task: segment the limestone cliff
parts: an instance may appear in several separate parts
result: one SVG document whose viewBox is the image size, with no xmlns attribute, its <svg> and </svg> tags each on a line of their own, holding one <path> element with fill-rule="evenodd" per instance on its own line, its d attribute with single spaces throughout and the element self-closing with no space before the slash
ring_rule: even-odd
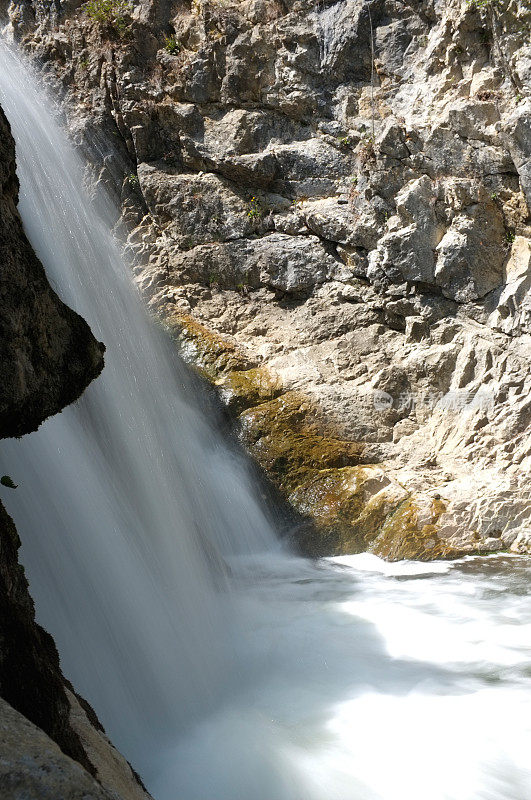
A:
<svg viewBox="0 0 531 800">
<path fill-rule="evenodd" d="M 205 0 L 109 4 L 105 12 L 75 3 L 15 2 L 10 5 L 11 28 L 65 102 L 73 134 L 96 166 L 99 178 L 118 194 L 129 233 L 128 251 L 141 287 L 153 307 L 180 336 L 184 352 L 219 388 L 233 409 L 248 447 L 297 509 L 313 518 L 321 535 L 305 536 L 301 546 L 313 553 L 349 552 L 369 548 L 384 556 L 429 558 L 503 549 L 529 550 L 531 543 L 530 449 L 531 261 L 529 208 L 531 201 L 531 5 L 528 0 L 295 0 Z"/>
<path fill-rule="evenodd" d="M 18 562 L 19 538 L 13 522 L 0 502 L 0 740 L 2 755 L 0 766 L 0 795 L 7 800 L 24 797 L 29 799 L 89 797 L 118 800 L 146 800 L 147 796 L 128 764 L 107 739 L 93 711 L 83 699 L 78 697 L 61 672 L 58 653 L 51 636 L 35 622 L 35 613 L 23 567 Z M 68 403 L 76 399 L 103 367 L 103 346 L 95 340 L 86 322 L 60 300 L 48 283 L 43 269 L 26 238 L 17 209 L 18 185 L 15 169 L 15 148 L 7 120 L 0 109 L 0 367 L 2 378 L 0 390 L 0 437 L 18 436 L 35 429 L 49 415 L 58 412 Z"/>
</svg>

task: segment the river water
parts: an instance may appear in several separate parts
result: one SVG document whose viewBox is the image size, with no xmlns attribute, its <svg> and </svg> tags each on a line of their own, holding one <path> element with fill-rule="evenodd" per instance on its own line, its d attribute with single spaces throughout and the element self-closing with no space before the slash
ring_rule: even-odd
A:
<svg viewBox="0 0 531 800">
<path fill-rule="evenodd" d="M 83 166 L 31 70 L 4 44 L 0 44 L 0 100 L 14 131 L 21 191 L 20 209 L 27 233 L 60 297 L 83 315 L 107 348 L 105 370 L 78 402 L 44 424 L 37 433 L 1 444 L 0 467 L 20 486 L 3 497 L 24 541 L 21 553 L 40 620 L 56 638 L 65 673 L 94 706 L 112 739 L 141 773 L 156 800 L 530 800 L 531 700 L 529 684 L 531 646 L 530 559 L 502 556 L 427 565 L 406 562 L 391 566 L 369 555 L 310 562 L 287 553 L 244 461 L 219 432 L 215 411 L 159 329 L 149 321 L 105 221 L 113 215 L 101 197 L 95 206 L 83 190 Z"/>
<path fill-rule="evenodd" d="M 264 800 L 280 797 L 309 800 L 520 800 L 531 797 L 531 766 L 528 758 L 531 741 L 531 605 L 529 600 L 530 558 L 499 556 L 430 564 L 408 562 L 389 564 L 369 554 L 314 562 L 265 561 L 262 582 L 241 580 L 240 595 L 252 636 L 251 653 L 262 671 L 236 703 L 202 726 L 193 750 L 186 749 L 177 769 L 200 762 L 198 753 L 210 752 L 211 761 L 219 766 L 219 741 L 232 741 L 241 758 L 233 757 L 245 781 L 234 795 L 232 769 L 225 767 L 225 784 L 216 772 L 210 794 L 185 783 L 181 797 L 253 798 Z M 261 750 L 262 766 L 271 774 L 282 765 L 277 789 L 258 791 L 245 766 L 254 761 L 238 742 Z M 261 732 L 257 742 L 250 737 L 253 729 Z M 248 738 L 234 732 L 248 728 Z"/>
</svg>

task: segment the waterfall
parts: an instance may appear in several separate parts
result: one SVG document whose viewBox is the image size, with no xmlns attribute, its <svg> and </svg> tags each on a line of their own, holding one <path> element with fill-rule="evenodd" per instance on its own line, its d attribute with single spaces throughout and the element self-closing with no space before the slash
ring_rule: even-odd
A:
<svg viewBox="0 0 531 800">
<path fill-rule="evenodd" d="M 214 705 L 234 670 L 231 642 L 235 624 L 228 591 L 227 557 L 276 548 L 274 532 L 251 486 L 245 467 L 191 402 L 202 387 L 195 383 L 163 334 L 149 319 L 104 218 L 110 215 L 103 198 L 94 206 L 83 189 L 83 164 L 52 113 L 53 105 L 44 95 L 29 67 L 4 43 L 0 43 L 0 101 L 11 124 L 16 143 L 17 167 L 21 188 L 19 208 L 27 234 L 53 286 L 63 300 L 84 317 L 107 349 L 105 370 L 79 401 L 22 440 L 2 442 L 1 466 L 20 486 L 8 496 L 8 507 L 22 535 L 22 561 L 26 567 L 39 621 L 54 635 L 65 673 L 95 706 L 110 734 L 140 769 L 150 762 L 150 749 L 163 746 L 168 730 L 174 735 Z"/>
<path fill-rule="evenodd" d="M 55 636 L 65 673 L 95 707 L 114 742 L 139 771 L 158 800 L 530 800 L 531 697 L 529 691 L 531 558 L 501 556 L 430 564 L 385 564 L 370 553 L 314 562 L 285 554 L 240 460 L 202 413 L 201 385 L 190 376 L 161 331 L 150 323 L 104 218 L 111 213 L 101 198 L 95 208 L 82 189 L 83 166 L 37 86 L 36 76 L 0 41 L 0 101 L 13 127 L 21 186 L 20 208 L 27 233 L 60 297 L 84 316 L 107 347 L 105 369 L 79 401 L 21 440 L 1 442 L 0 466 L 20 487 L 6 497 L 23 541 L 22 555 L 40 620 Z"/>
</svg>

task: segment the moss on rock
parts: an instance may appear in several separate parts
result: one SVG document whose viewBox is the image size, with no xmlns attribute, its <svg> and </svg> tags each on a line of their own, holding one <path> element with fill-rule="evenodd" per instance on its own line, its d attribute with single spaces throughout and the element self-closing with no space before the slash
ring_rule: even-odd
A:
<svg viewBox="0 0 531 800">
<path fill-rule="evenodd" d="M 446 507 L 445 501 L 426 495 L 412 495 L 379 464 L 363 464 L 364 444 L 344 439 L 320 419 L 319 411 L 310 398 L 296 391 L 284 391 L 280 380 L 266 368 L 251 362 L 230 339 L 214 332 L 188 314 L 174 313 L 165 320 L 171 331 L 179 336 L 184 356 L 205 378 L 218 387 L 229 409 L 240 418 L 242 441 L 293 508 L 313 523 L 298 530 L 296 544 L 304 553 L 314 556 L 349 554 L 368 550 L 388 560 L 449 558 L 461 555 L 439 532 Z"/>
<path fill-rule="evenodd" d="M 246 370 L 233 370 L 216 381 L 216 385 L 220 388 L 223 398 L 230 410 L 239 413 L 249 408 L 276 398 L 282 391 L 282 384 L 279 378 L 263 367 L 257 367 Z"/>
<path fill-rule="evenodd" d="M 363 452 L 364 445 L 342 439 L 320 426 L 311 403 L 308 399 L 296 392 L 287 392 L 272 400 L 247 410 L 240 415 L 244 440 L 260 463 L 267 471 L 281 490 L 289 494 L 320 470 L 338 468 L 358 464 Z"/>
<path fill-rule="evenodd" d="M 439 521 L 446 510 L 446 503 L 442 500 L 428 496 L 412 495 L 399 505 L 397 509 L 386 519 L 371 549 L 376 555 L 391 561 L 406 559 L 431 560 L 438 558 L 454 558 L 463 554 L 439 535 Z"/>
<path fill-rule="evenodd" d="M 312 517 L 318 535 L 306 534 L 302 549 L 315 555 L 350 554 L 366 550 L 377 535 L 388 515 L 394 511 L 407 494 L 402 486 L 388 477 L 379 466 L 366 465 L 319 471 L 292 493 L 289 499 L 298 510 Z"/>
<path fill-rule="evenodd" d="M 211 330 L 186 313 L 174 313 L 166 317 L 165 321 L 171 335 L 179 339 L 183 356 L 186 360 L 193 364 L 204 377 L 214 383 L 219 379 L 220 375 L 233 371 L 245 371 L 255 366 L 231 341 Z"/>
</svg>

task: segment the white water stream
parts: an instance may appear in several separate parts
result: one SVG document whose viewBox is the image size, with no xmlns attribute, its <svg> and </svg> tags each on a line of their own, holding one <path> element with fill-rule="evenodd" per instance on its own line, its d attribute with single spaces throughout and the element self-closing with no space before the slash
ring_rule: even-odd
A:
<svg viewBox="0 0 531 800">
<path fill-rule="evenodd" d="M 82 166 L 31 73 L 5 45 L 0 44 L 0 101 L 14 129 L 21 186 L 20 208 L 28 235 L 60 296 L 84 316 L 107 347 L 105 370 L 78 402 L 22 440 L 1 443 L 0 466 L 20 487 L 2 494 L 23 540 L 22 554 L 40 619 L 57 640 L 65 673 L 94 706 L 116 745 L 131 759 L 157 800 L 529 800 L 531 796 L 531 604 L 529 598 L 530 559 L 499 557 L 429 565 L 407 563 L 388 565 L 368 555 L 312 563 L 284 554 L 243 465 L 203 415 L 196 387 L 160 332 L 150 324 L 107 227 L 82 190 Z"/>
</svg>

